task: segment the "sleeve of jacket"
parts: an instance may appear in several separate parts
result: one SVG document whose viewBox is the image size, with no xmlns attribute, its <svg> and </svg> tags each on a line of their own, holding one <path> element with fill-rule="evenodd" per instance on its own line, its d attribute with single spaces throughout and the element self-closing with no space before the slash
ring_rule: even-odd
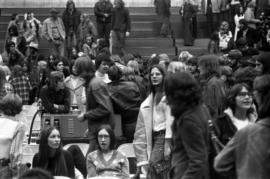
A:
<svg viewBox="0 0 270 179">
<path fill-rule="evenodd" d="M 108 91 L 107 86 L 108 85 L 103 82 L 100 82 L 97 87 L 95 87 L 92 91 L 94 98 L 93 100 L 95 100 L 97 104 L 97 107 L 93 109 L 87 111 L 84 115 L 84 119 L 87 119 L 95 121 L 106 117 L 110 115 L 113 111 L 112 104 L 109 95 Z"/>
<path fill-rule="evenodd" d="M 144 121 L 143 116 L 141 112 L 141 110 L 138 115 L 137 123 L 134 135 L 134 139 L 133 144 L 134 150 L 137 160 L 137 166 L 141 166 L 147 164 L 148 164 L 147 144 L 146 133 Z"/>
<path fill-rule="evenodd" d="M 57 110 L 58 109 L 54 108 L 53 103 L 50 98 L 49 91 L 48 93 L 49 89 L 44 87 L 43 87 L 40 92 L 40 97 L 42 101 L 42 105 L 44 106 L 45 110 L 51 113 L 55 114 Z"/>
<path fill-rule="evenodd" d="M 59 105 L 59 107 L 58 112 L 61 113 L 68 113 L 70 109 L 70 92 L 66 87 L 64 90 L 64 98 L 63 105 Z"/>
<path fill-rule="evenodd" d="M 215 170 L 222 175 L 226 176 L 230 176 L 235 175 L 235 159 L 236 161 L 235 154 L 235 149 L 237 144 L 236 140 L 236 136 L 232 138 L 221 152 L 217 155 L 215 159 L 214 166 Z"/>
<path fill-rule="evenodd" d="M 184 173 L 182 179 L 193 179 L 200 178 L 201 174 L 208 170 L 208 152 L 207 145 L 205 142 L 204 135 L 205 131 L 203 126 L 199 124 L 197 120 L 196 120 L 192 117 L 186 117 L 182 119 L 182 126 L 183 124 L 182 130 L 178 132 L 182 137 L 184 147 L 189 160 L 188 159 L 188 164 L 187 168 Z"/>
<path fill-rule="evenodd" d="M 128 9 L 126 9 L 126 29 L 127 27 L 126 32 L 131 32 L 131 23 L 130 14 Z"/>
<path fill-rule="evenodd" d="M 61 22 L 59 22 L 63 32 L 63 37 L 65 40 L 66 36 L 66 33 L 64 24 L 62 19 L 60 17 L 59 20 Z"/>
<path fill-rule="evenodd" d="M 96 3 L 94 7 L 94 14 L 98 17 L 104 17 L 104 13 L 100 11 L 99 7 L 99 3 Z"/>
</svg>

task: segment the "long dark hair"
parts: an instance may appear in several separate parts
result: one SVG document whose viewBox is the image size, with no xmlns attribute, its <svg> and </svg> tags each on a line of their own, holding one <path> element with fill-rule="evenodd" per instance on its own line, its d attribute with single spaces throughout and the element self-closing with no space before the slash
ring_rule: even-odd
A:
<svg viewBox="0 0 270 179">
<path fill-rule="evenodd" d="M 40 138 L 39 150 L 38 154 L 38 158 L 37 167 L 43 168 L 45 169 L 49 169 L 50 166 L 47 165 L 49 165 L 50 153 L 51 149 L 48 145 L 48 138 L 51 133 L 53 130 L 57 130 L 60 131 L 56 128 L 54 127 L 51 127 L 44 129 L 41 131 Z M 54 176 L 68 176 L 68 170 L 66 164 L 66 163 L 63 152 L 62 145 L 59 145 L 61 146 L 57 149 L 56 150 L 54 157 L 53 156 L 56 165 L 55 166 L 54 171 L 51 171 Z"/>
<path fill-rule="evenodd" d="M 91 60 L 91 59 L 85 56 L 81 57 L 80 57 L 77 59 L 76 60 L 74 66 L 75 64 L 75 67 L 77 74 L 85 80 L 85 86 L 88 87 L 89 83 L 95 75 L 95 66 Z"/>
<path fill-rule="evenodd" d="M 98 148 L 101 152 L 101 150 L 98 139 L 98 134 L 101 130 L 105 129 L 108 133 L 110 138 L 110 144 L 109 149 L 112 150 L 115 148 L 116 141 L 115 140 L 115 135 L 113 130 L 110 125 L 103 125 L 99 127 L 96 133 L 96 141 L 98 145 Z"/>
<path fill-rule="evenodd" d="M 158 64 L 159 65 L 154 65 L 149 68 L 149 72 L 148 76 L 149 82 L 149 94 L 152 93 L 153 93 L 154 96 L 157 95 L 156 97 L 157 101 L 156 99 L 157 104 L 159 103 L 161 99 L 164 95 L 164 83 L 166 75 L 166 74 L 165 70 L 163 66 Z M 152 69 L 153 69 L 156 68 L 160 71 L 163 76 L 163 79 L 160 85 L 160 89 L 159 87 L 157 92 L 156 89 L 154 85 L 152 84 L 151 77 L 151 73 Z"/>
</svg>

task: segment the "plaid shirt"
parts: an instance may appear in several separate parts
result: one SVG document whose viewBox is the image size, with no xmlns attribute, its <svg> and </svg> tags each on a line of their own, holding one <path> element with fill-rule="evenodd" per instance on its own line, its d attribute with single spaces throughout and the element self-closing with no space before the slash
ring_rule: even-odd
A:
<svg viewBox="0 0 270 179">
<path fill-rule="evenodd" d="M 13 93 L 13 88 L 11 84 L 7 82 L 3 85 L 5 86 L 0 90 L 0 99 L 1 99 L 6 95 L 10 93 Z"/>
<path fill-rule="evenodd" d="M 14 93 L 18 95 L 22 98 L 22 101 L 24 105 L 27 105 L 29 101 L 29 93 L 32 88 L 28 77 L 24 76 L 19 76 L 21 77 L 12 77 L 14 78 L 10 79 L 10 82 L 14 89 Z"/>
</svg>

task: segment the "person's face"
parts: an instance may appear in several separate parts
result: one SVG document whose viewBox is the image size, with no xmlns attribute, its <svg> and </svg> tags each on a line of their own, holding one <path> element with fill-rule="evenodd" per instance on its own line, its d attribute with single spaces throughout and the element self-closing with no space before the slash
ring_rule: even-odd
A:
<svg viewBox="0 0 270 179">
<path fill-rule="evenodd" d="M 98 69 L 100 73 L 104 74 L 108 72 L 109 68 L 109 63 L 108 62 L 102 61 Z"/>
<path fill-rule="evenodd" d="M 38 66 L 40 70 L 44 70 L 47 69 L 47 62 L 45 61 L 40 61 L 38 64 Z"/>
<path fill-rule="evenodd" d="M 72 67 L 72 72 L 75 76 L 76 75 L 78 74 L 76 68 L 74 64 Z"/>
<path fill-rule="evenodd" d="M 120 8 L 121 4 L 120 0 L 116 0 L 114 1 L 114 5 L 116 8 Z"/>
<path fill-rule="evenodd" d="M 76 56 L 77 54 L 77 50 L 74 48 L 72 48 L 72 55 Z"/>
<path fill-rule="evenodd" d="M 261 62 L 257 61 L 256 60 L 256 65 L 255 70 L 261 74 L 263 70 L 263 64 Z"/>
<path fill-rule="evenodd" d="M 243 7 L 239 7 L 239 12 L 242 13 L 243 13 Z"/>
<path fill-rule="evenodd" d="M 92 37 L 87 37 L 86 40 L 86 42 L 88 45 L 92 43 Z"/>
<path fill-rule="evenodd" d="M 74 10 L 74 4 L 72 3 L 71 2 L 68 6 L 68 10 L 70 11 Z"/>
<path fill-rule="evenodd" d="M 250 108 L 251 108 L 252 104 L 252 95 L 244 86 L 241 91 L 237 94 L 235 98 L 236 108 L 242 109 L 246 109 L 246 110 Z"/>
<path fill-rule="evenodd" d="M 59 71 L 63 72 L 64 67 L 63 62 L 59 62 L 56 66 L 56 70 Z"/>
<path fill-rule="evenodd" d="M 15 21 L 19 21 L 19 15 L 16 15 L 15 20 Z"/>
<path fill-rule="evenodd" d="M 60 146 L 61 139 L 60 138 L 60 134 L 58 130 L 55 129 L 53 130 L 52 131 L 48 138 L 48 146 L 53 149 L 58 149 Z"/>
<path fill-rule="evenodd" d="M 111 142 L 109 134 L 105 129 L 103 129 L 99 131 L 98 136 L 98 142 L 101 149 L 101 150 L 106 151 L 110 150 L 110 144 Z"/>
<path fill-rule="evenodd" d="M 51 16 L 53 19 L 57 19 L 58 15 L 57 13 L 53 12 L 52 11 Z"/>
<path fill-rule="evenodd" d="M 64 77 L 63 79 L 57 82 L 57 88 L 56 86 L 57 90 L 61 90 L 65 88 Z"/>
<path fill-rule="evenodd" d="M 160 72 L 158 68 L 153 68 L 150 73 L 150 77 L 152 85 L 155 86 L 160 85 L 162 83 L 163 77 L 162 73 Z"/>
<path fill-rule="evenodd" d="M 15 52 L 15 45 L 10 45 L 9 49 L 11 53 L 12 52 Z"/>
<path fill-rule="evenodd" d="M 27 16 L 27 20 L 31 20 L 32 19 L 31 14 L 32 13 L 28 13 Z"/>
<path fill-rule="evenodd" d="M 198 70 L 199 68 L 200 75 L 204 75 L 206 72 L 206 70 L 203 66 L 199 65 Z"/>
</svg>

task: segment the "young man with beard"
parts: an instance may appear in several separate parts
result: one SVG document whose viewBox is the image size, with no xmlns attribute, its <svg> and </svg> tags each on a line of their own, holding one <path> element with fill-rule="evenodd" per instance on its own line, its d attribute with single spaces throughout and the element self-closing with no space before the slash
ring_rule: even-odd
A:
<svg viewBox="0 0 270 179">
<path fill-rule="evenodd" d="M 172 126 L 173 135 L 172 136 L 171 166 L 170 179 L 186 178 L 207 179 L 209 178 L 209 166 L 208 162 L 209 142 L 209 138 L 208 121 L 211 117 L 206 106 L 202 105 L 202 91 L 199 84 L 191 74 L 186 72 L 178 72 L 167 77 L 165 81 L 165 92 L 169 106 L 171 107 L 171 112 L 175 119 Z"/>
</svg>

